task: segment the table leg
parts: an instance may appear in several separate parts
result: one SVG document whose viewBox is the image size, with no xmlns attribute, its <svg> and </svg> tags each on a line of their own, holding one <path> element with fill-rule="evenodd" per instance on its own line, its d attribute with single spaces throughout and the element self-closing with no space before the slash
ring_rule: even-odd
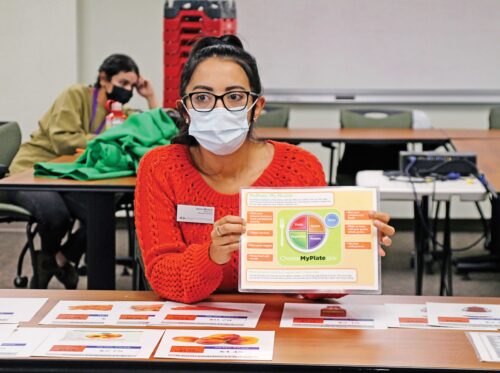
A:
<svg viewBox="0 0 500 373">
<path fill-rule="evenodd" d="M 452 276 L 451 249 L 451 238 L 450 215 L 450 201 L 445 201 L 445 219 L 443 248 L 442 265 L 441 272 L 440 291 L 440 295 L 446 295 L 453 296 L 452 281 Z"/>
<path fill-rule="evenodd" d="M 428 249 L 428 236 L 426 230 L 429 226 L 428 211 L 428 197 L 423 196 L 419 206 L 419 201 L 414 201 L 414 209 L 415 223 L 414 228 L 416 249 L 415 252 L 415 295 L 422 295 L 424 263 L 424 256 Z M 421 214 L 419 213 L 419 209 L 421 210 Z"/>
<path fill-rule="evenodd" d="M 114 193 L 87 193 L 88 218 L 87 221 L 87 264 L 88 290 L 115 290 L 115 212 Z"/>
</svg>

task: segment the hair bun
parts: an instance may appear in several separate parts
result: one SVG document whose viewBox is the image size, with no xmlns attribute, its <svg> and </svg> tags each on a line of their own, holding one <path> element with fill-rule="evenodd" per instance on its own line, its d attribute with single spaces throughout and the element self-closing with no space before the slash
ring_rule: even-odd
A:
<svg viewBox="0 0 500 373">
<path fill-rule="evenodd" d="M 190 54 L 194 54 L 203 49 L 208 47 L 215 46 L 219 46 L 226 45 L 235 47 L 244 50 L 243 45 L 241 41 L 237 36 L 233 35 L 225 35 L 218 37 L 214 37 L 210 36 L 208 37 L 204 37 L 198 40 L 193 47 Z"/>
<path fill-rule="evenodd" d="M 219 38 L 224 44 L 228 44 L 236 47 L 242 49 L 244 49 L 241 41 L 237 36 L 230 34 L 228 35 L 224 35 Z"/>
</svg>

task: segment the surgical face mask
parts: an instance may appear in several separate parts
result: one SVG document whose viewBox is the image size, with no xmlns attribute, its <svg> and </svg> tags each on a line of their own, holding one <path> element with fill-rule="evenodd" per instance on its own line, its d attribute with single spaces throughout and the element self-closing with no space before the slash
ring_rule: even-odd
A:
<svg viewBox="0 0 500 373">
<path fill-rule="evenodd" d="M 123 104 L 127 103 L 131 98 L 133 94 L 132 90 L 128 90 L 124 88 L 113 85 L 112 91 L 108 94 L 106 91 L 107 97 L 109 100 L 117 101 Z"/>
<path fill-rule="evenodd" d="M 248 111 L 252 109 L 256 102 L 249 108 L 250 109 L 231 112 L 224 108 L 215 108 L 209 112 L 199 112 L 193 109 L 187 109 L 190 117 L 189 135 L 193 136 L 199 143 L 204 148 L 217 155 L 228 155 L 233 153 L 238 150 L 246 139 L 249 128 L 249 124 L 247 118 Z"/>
</svg>

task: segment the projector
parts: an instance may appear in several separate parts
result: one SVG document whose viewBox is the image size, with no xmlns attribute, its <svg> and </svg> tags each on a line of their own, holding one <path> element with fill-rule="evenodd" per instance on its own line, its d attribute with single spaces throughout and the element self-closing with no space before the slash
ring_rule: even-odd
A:
<svg viewBox="0 0 500 373">
<path fill-rule="evenodd" d="M 446 153 L 442 152 L 421 152 L 401 151 L 399 154 L 399 166 L 401 174 L 411 176 L 447 175 L 452 174 L 457 174 L 464 176 L 478 173 L 477 166 L 476 154 L 464 152 L 450 152 Z"/>
</svg>

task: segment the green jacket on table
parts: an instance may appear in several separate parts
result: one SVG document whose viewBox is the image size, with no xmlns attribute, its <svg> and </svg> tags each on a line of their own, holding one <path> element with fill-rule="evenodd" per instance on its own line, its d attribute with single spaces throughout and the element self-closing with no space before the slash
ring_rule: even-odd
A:
<svg viewBox="0 0 500 373">
<path fill-rule="evenodd" d="M 70 178 L 80 180 L 90 180 L 130 176 L 135 175 L 141 158 L 145 153 L 156 146 L 170 144 L 170 140 L 177 134 L 178 130 L 172 119 L 160 107 L 140 114 L 133 114 L 122 124 L 107 130 L 89 142 L 85 151 L 75 163 L 60 163 L 42 162 L 35 164 L 35 175 L 57 178 Z"/>
</svg>

